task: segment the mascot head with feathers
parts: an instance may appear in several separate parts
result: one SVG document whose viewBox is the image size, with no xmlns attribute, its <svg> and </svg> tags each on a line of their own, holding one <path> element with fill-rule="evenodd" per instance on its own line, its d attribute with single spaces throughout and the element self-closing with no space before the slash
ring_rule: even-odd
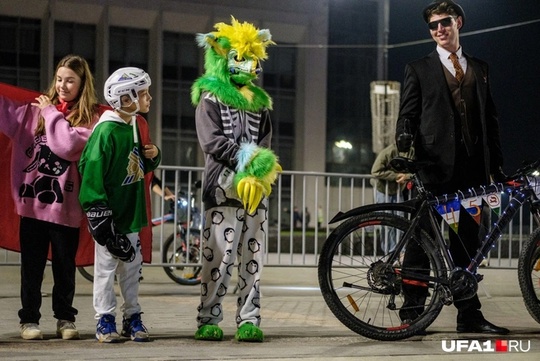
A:
<svg viewBox="0 0 540 361">
<path fill-rule="evenodd" d="M 199 103 L 202 92 L 208 91 L 214 94 L 224 103 L 235 108 L 252 111 L 258 111 L 262 108 L 272 109 L 272 101 L 269 95 L 261 88 L 252 83 L 261 71 L 261 62 L 267 58 L 266 46 L 275 44 L 271 39 L 271 35 L 268 29 L 257 29 L 253 24 L 245 22 L 241 23 L 232 16 L 231 24 L 218 23 L 214 26 L 216 31 L 204 34 L 196 34 L 197 45 L 205 49 L 205 73 L 195 81 L 192 87 L 191 98 L 194 105 Z"/>
</svg>

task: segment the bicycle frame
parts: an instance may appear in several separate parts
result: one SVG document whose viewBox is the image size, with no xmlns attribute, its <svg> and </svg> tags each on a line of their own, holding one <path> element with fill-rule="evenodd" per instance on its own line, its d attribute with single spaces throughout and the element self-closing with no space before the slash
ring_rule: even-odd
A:
<svg viewBox="0 0 540 361">
<path fill-rule="evenodd" d="M 421 205 L 419 213 L 425 209 L 430 208 L 427 212 L 431 226 L 435 233 L 435 237 L 439 247 L 445 251 L 443 255 L 450 269 L 455 269 L 449 249 L 440 228 L 437 223 L 435 206 L 447 201 L 456 200 L 460 200 L 475 196 L 485 196 L 494 193 L 505 192 L 513 197 L 502 212 L 500 217 L 482 241 L 476 253 L 469 264 L 466 269 L 470 273 L 475 274 L 482 260 L 487 257 L 494 244 L 503 236 L 503 231 L 508 225 L 522 206 L 528 201 L 531 208 L 531 213 L 535 219 L 537 225 L 540 225 L 540 218 L 537 205 L 535 205 L 536 195 L 533 189 L 527 183 L 523 184 L 501 184 L 499 183 L 462 192 L 458 191 L 454 196 L 450 197 L 447 195 L 436 197 L 431 200 L 427 200 Z M 422 219 L 421 215 L 416 219 Z"/>
</svg>

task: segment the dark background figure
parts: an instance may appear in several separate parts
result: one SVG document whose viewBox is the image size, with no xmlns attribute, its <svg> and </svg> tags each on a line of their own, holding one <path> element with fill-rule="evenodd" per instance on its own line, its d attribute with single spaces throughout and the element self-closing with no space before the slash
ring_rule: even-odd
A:
<svg viewBox="0 0 540 361">
<path fill-rule="evenodd" d="M 305 207 L 305 210 L 303 216 L 302 214 L 302 219 L 304 222 L 306 228 L 308 227 L 311 219 L 311 215 L 307 207 Z M 301 223 L 302 225 L 302 222 Z"/>
<path fill-rule="evenodd" d="M 317 214 L 317 228 L 320 229 L 324 220 L 323 208 L 319 205 L 318 207 Z"/>
<path fill-rule="evenodd" d="M 374 178 L 370 179 L 370 184 L 374 187 L 375 199 L 375 203 L 394 203 L 403 201 L 408 191 L 406 187 L 411 178 L 410 174 L 397 172 L 389 165 L 392 159 L 401 155 L 413 158 L 414 152 L 412 146 L 409 153 L 400 154 L 395 143 L 392 143 L 384 148 L 377 156 L 372 166 L 371 174 Z M 396 242 L 396 231 L 394 228 L 384 227 L 385 234 L 381 235 L 380 246 L 384 253 L 394 249 Z"/>
<path fill-rule="evenodd" d="M 293 220 L 293 225 L 295 229 L 301 228 L 302 224 L 302 217 L 299 210 L 298 211 L 298 207 L 294 207 Z"/>
</svg>

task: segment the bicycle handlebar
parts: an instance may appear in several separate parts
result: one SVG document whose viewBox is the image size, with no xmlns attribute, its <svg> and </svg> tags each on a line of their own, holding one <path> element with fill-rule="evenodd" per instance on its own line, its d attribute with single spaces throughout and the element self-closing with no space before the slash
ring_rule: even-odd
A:
<svg viewBox="0 0 540 361">
<path fill-rule="evenodd" d="M 492 183 L 488 185 L 472 188 L 465 190 L 458 190 L 453 194 L 446 194 L 436 196 L 426 191 L 430 203 L 436 204 L 446 202 L 457 199 L 463 199 L 495 193 L 501 193 L 509 188 L 516 189 L 529 184 L 533 189 L 537 196 L 540 196 L 540 160 L 538 160 L 524 165 L 520 168 L 503 183 Z M 413 174 L 418 187 L 423 189 L 423 185 L 417 174 L 423 168 L 434 165 L 436 163 L 427 161 L 421 162 L 404 157 L 396 157 L 390 161 L 390 166 L 398 172 L 405 172 Z"/>
<path fill-rule="evenodd" d="M 437 163 L 430 161 L 419 161 L 404 157 L 400 156 L 394 158 L 390 161 L 390 165 L 395 171 L 399 172 L 403 172 L 416 174 L 422 169 L 426 167 L 435 165 Z M 535 162 L 526 163 L 513 174 L 507 178 L 510 179 L 515 179 L 520 178 L 524 176 L 530 175 L 536 171 L 540 171 L 540 160 L 533 161 Z"/>
<path fill-rule="evenodd" d="M 526 163 L 513 174 L 513 175 L 509 176 L 509 179 L 513 179 L 520 178 L 520 177 L 530 175 L 530 174 L 540 170 L 540 160 L 537 160 L 537 161 L 526 164 L 528 163 Z"/>
</svg>

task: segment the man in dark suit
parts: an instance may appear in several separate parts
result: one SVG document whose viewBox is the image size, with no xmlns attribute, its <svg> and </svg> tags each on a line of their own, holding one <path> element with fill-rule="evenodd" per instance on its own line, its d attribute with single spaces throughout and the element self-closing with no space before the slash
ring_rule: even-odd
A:
<svg viewBox="0 0 540 361">
<path fill-rule="evenodd" d="M 465 22 L 465 14 L 461 6 L 450 0 L 436 0 L 427 6 L 422 13 L 431 35 L 437 46 L 435 51 L 420 59 L 407 64 L 400 108 L 396 129 L 396 141 L 400 151 L 407 151 L 414 141 L 416 160 L 429 161 L 432 165 L 421 170 L 419 175 L 428 190 L 436 194 L 453 193 L 459 189 L 466 189 L 488 183 L 491 175 L 498 182 L 505 178 L 502 168 L 503 159 L 501 150 L 498 120 L 490 89 L 487 63 L 463 52 L 459 39 L 459 32 Z M 450 231 L 450 251 L 457 266 L 465 268 L 476 251 L 483 229 L 465 212 L 460 212 L 459 233 Z M 508 330 L 486 321 L 480 310 L 481 304 L 476 294 L 472 298 L 453 302 L 458 309 L 457 322 L 457 332 L 468 332 L 506 334 Z M 418 313 L 423 312 L 423 304 L 427 296 L 427 289 L 415 286 L 404 286 L 405 301 L 400 316 L 405 323 L 415 319 Z M 414 267 L 425 263 L 426 257 L 422 250 L 408 246 L 403 267 Z"/>
</svg>

